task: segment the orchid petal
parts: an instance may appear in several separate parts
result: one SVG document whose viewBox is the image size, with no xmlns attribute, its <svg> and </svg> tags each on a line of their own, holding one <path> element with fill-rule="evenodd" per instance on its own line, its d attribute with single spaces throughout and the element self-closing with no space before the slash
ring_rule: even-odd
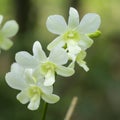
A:
<svg viewBox="0 0 120 120">
<path fill-rule="evenodd" d="M 15 22 L 17 21 L 11 20 L 9 21 L 7 21 L 4 26 L 3 25 L 2 31 L 6 37 L 12 37 L 18 32 L 18 28 L 19 28 L 17 23 Z"/>
<path fill-rule="evenodd" d="M 79 65 L 80 66 L 87 72 L 88 70 L 89 72 L 89 70 L 88 66 L 87 66 L 85 61 L 81 61 L 79 62 L 78 60 L 77 62 Z"/>
<path fill-rule="evenodd" d="M 38 95 L 34 95 L 31 99 L 29 104 L 28 105 L 28 109 L 33 110 L 37 110 L 40 104 L 40 96 Z"/>
<path fill-rule="evenodd" d="M 25 76 L 25 80 L 28 85 L 31 84 L 33 84 L 37 82 L 36 80 L 32 75 L 33 70 L 31 69 L 25 69 L 25 73 L 24 71 Z"/>
<path fill-rule="evenodd" d="M 15 57 L 15 58 L 17 62 L 18 63 L 24 67 L 29 68 L 33 68 L 37 66 L 38 64 L 36 59 L 31 55 L 27 52 L 23 51 L 22 52 L 18 52 Z"/>
<path fill-rule="evenodd" d="M 87 36 L 85 35 L 81 35 L 81 38 L 79 42 L 79 46 L 80 46 L 82 50 L 86 50 L 88 48 L 93 44 L 93 40 Z"/>
<path fill-rule="evenodd" d="M 25 103 L 29 102 L 29 98 L 28 95 L 27 90 L 25 90 L 21 91 L 17 96 L 17 99 L 23 104 L 27 104 Z"/>
<path fill-rule="evenodd" d="M 76 56 L 81 50 L 81 49 L 77 42 L 76 42 L 72 40 L 67 43 L 68 55 L 71 60 L 75 61 L 76 57 Z"/>
<path fill-rule="evenodd" d="M 75 9 L 71 7 L 69 11 L 69 14 L 68 25 L 70 28 L 74 28 L 78 26 L 79 24 L 79 15 L 76 9 Z"/>
<path fill-rule="evenodd" d="M 44 61 L 46 58 L 45 52 L 42 50 L 42 47 L 39 41 L 36 41 L 33 46 L 33 51 L 34 57 L 41 61 Z"/>
<path fill-rule="evenodd" d="M 52 104 L 58 102 L 60 98 L 58 98 L 60 97 L 54 94 L 43 94 L 42 97 L 42 99 L 48 103 Z"/>
<path fill-rule="evenodd" d="M 44 85 L 46 86 L 50 86 L 54 84 L 55 80 L 55 76 L 54 72 L 50 71 L 48 71 L 48 72 L 45 76 L 45 80 Z"/>
<path fill-rule="evenodd" d="M 65 42 L 62 40 L 62 36 L 60 36 L 58 37 L 52 41 L 52 42 L 48 44 L 47 49 L 50 50 L 51 50 L 56 47 L 60 47 L 64 46 Z"/>
<path fill-rule="evenodd" d="M 68 67 L 60 66 L 58 67 L 57 67 L 56 71 L 58 75 L 64 76 L 65 77 L 72 76 L 74 73 L 75 72 L 74 69 Z"/>
<path fill-rule="evenodd" d="M 61 65 L 67 63 L 68 59 L 68 58 L 67 54 L 63 48 L 61 48 L 55 47 L 57 48 L 52 49 L 49 56 L 49 60 L 58 65 Z"/>
<path fill-rule="evenodd" d="M 90 33 L 96 32 L 100 25 L 101 21 L 100 16 L 97 14 L 93 13 L 89 13 L 85 15 L 82 19 L 79 26 L 78 25 L 78 29 L 80 32 L 85 34 Z"/>
<path fill-rule="evenodd" d="M 0 17 L 0 26 L 3 20 L 3 16 L 1 14 Z"/>
<path fill-rule="evenodd" d="M 12 88 L 19 90 L 25 89 L 27 86 L 27 85 L 23 79 L 24 78 L 20 78 L 22 77 L 18 74 L 11 72 L 10 72 L 6 74 L 5 78 L 8 85 Z"/>
<path fill-rule="evenodd" d="M 40 84 L 39 86 L 42 90 L 43 93 L 48 94 L 52 94 L 53 90 L 53 86 L 44 86 L 44 84 Z"/>
<path fill-rule="evenodd" d="M 7 50 L 12 47 L 13 43 L 10 39 L 4 38 L 3 39 L 0 45 L 0 46 L 2 49 Z"/>
<path fill-rule="evenodd" d="M 49 16 L 46 23 L 47 29 L 51 32 L 55 34 L 61 35 L 59 34 L 61 34 L 66 30 L 67 26 L 67 25 L 63 17 L 59 15 L 51 15 L 53 16 Z"/>
<path fill-rule="evenodd" d="M 85 51 L 81 51 L 78 55 L 76 59 L 76 60 L 79 65 L 80 66 L 86 71 L 90 70 L 89 69 L 87 66 L 85 61 L 84 60 L 85 56 L 86 58 L 86 52 Z"/>
</svg>

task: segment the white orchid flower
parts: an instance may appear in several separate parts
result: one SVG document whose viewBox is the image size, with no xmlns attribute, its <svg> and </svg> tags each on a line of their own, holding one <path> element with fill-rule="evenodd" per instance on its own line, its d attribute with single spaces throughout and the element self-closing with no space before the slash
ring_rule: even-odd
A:
<svg viewBox="0 0 120 120">
<path fill-rule="evenodd" d="M 1 14 L 0 16 L 0 28 L 1 26 L 0 33 L 0 48 L 4 50 L 8 50 L 13 44 L 13 42 L 9 39 L 12 37 L 18 32 L 18 28 L 19 28 L 17 23 L 15 22 L 17 21 L 11 20 L 7 21 L 2 27 L 1 25 L 3 20 L 3 16 Z"/>
<path fill-rule="evenodd" d="M 60 35 L 47 46 L 48 50 L 52 50 L 55 47 L 65 47 L 68 52 L 69 57 L 74 61 L 75 60 L 77 55 L 81 50 L 85 50 L 90 47 L 93 43 L 93 40 L 88 36 L 95 35 L 92 33 L 96 33 L 96 31 L 98 36 L 97 28 L 98 29 L 99 28 L 101 21 L 100 16 L 98 14 L 94 13 L 89 13 L 84 16 L 80 22 L 79 21 L 79 15 L 76 9 L 75 9 L 71 7 L 69 11 L 68 26 L 64 19 L 61 15 L 53 15 L 48 17 L 46 24 L 48 30 L 53 33 L 58 35 Z"/>
<path fill-rule="evenodd" d="M 29 54 L 30 53 L 24 51 L 20 52 L 17 53 L 15 58 L 18 64 L 19 64 L 26 68 L 30 68 L 35 69 L 35 74 L 38 74 L 44 76 L 45 80 L 44 85 L 47 86 L 53 85 L 55 81 L 55 73 L 57 73 L 59 75 L 66 77 L 73 75 L 74 71 L 72 68 L 70 68 L 63 66 L 63 65 L 67 63 L 68 59 L 68 58 L 67 54 L 63 48 L 58 48 L 60 47 L 55 48 L 50 52 L 49 57 L 46 56 L 44 50 L 43 52 L 41 44 L 37 41 L 36 41 L 33 46 L 33 56 Z"/>
<path fill-rule="evenodd" d="M 16 63 L 14 63 L 11 67 L 11 72 L 7 73 L 5 79 L 6 77 L 6 81 L 9 86 L 13 88 L 22 91 L 17 95 L 17 99 L 23 104 L 25 104 L 29 102 L 28 107 L 28 109 L 33 110 L 39 109 L 38 108 L 40 104 L 40 99 L 43 99 L 45 102 L 50 103 L 55 103 L 59 100 L 59 96 L 58 96 L 54 94 L 52 94 L 53 92 L 53 86 L 44 86 L 43 83 L 44 81 L 42 77 L 40 76 L 35 75 L 33 74 L 33 70 L 31 69 L 25 69 Z"/>
</svg>

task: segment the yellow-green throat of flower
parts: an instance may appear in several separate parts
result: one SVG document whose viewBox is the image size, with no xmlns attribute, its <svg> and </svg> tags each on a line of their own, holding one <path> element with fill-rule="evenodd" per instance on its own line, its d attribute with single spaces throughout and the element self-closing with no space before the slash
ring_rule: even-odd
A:
<svg viewBox="0 0 120 120">
<path fill-rule="evenodd" d="M 79 41 L 80 39 L 80 35 L 77 31 L 71 30 L 67 31 L 63 36 L 63 38 L 66 42 L 70 40 Z"/>
<path fill-rule="evenodd" d="M 44 75 L 45 74 L 49 71 L 50 71 L 54 72 L 56 67 L 56 65 L 51 62 L 48 61 L 48 62 L 43 63 L 41 66 L 41 71 Z"/>
</svg>

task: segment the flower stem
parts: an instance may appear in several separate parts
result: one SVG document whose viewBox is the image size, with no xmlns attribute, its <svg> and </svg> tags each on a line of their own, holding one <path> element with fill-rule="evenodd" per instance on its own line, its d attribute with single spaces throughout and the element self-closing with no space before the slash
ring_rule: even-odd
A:
<svg viewBox="0 0 120 120">
<path fill-rule="evenodd" d="M 45 120 L 47 111 L 48 105 L 48 103 L 44 102 L 43 104 L 43 108 L 41 116 L 41 120 Z"/>
</svg>

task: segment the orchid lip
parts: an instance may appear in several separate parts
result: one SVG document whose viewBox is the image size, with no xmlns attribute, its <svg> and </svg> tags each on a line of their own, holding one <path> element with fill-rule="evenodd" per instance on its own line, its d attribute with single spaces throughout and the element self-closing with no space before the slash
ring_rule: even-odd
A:
<svg viewBox="0 0 120 120">
<path fill-rule="evenodd" d="M 81 40 L 80 39 L 80 34 L 76 31 L 71 30 L 67 31 L 67 32 L 63 34 L 63 39 L 66 41 L 72 40 L 77 41 Z"/>
</svg>

